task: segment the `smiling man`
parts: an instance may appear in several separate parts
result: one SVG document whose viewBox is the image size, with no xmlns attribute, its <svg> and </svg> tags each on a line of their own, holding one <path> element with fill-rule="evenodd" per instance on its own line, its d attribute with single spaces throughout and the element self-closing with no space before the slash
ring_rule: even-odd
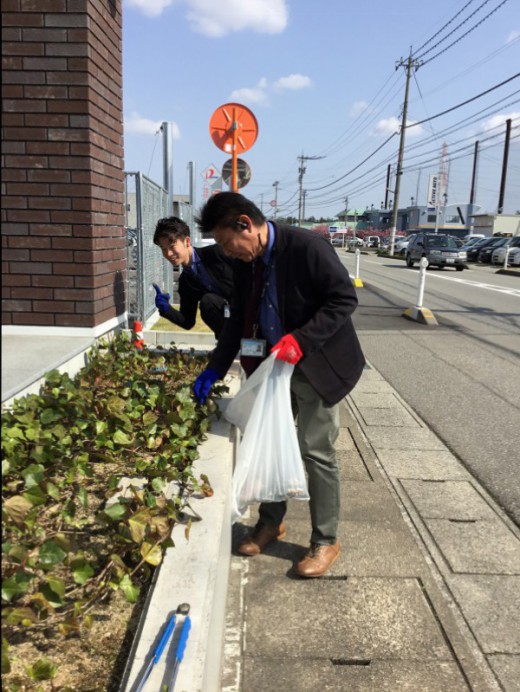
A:
<svg viewBox="0 0 520 692">
<path fill-rule="evenodd" d="M 159 285 L 153 284 L 156 292 L 155 304 L 161 316 L 187 330 L 192 329 L 196 320 L 197 310 L 199 306 L 202 320 L 213 330 L 217 340 L 229 313 L 229 300 L 231 296 L 233 281 L 232 262 L 217 244 L 199 248 L 191 246 L 190 230 L 186 223 L 174 216 L 160 219 L 157 223 L 153 239 L 154 244 L 159 246 L 165 259 L 176 268 L 182 268 L 178 288 L 180 303 L 179 310 L 170 305 L 170 297 L 168 293 L 163 293 Z"/>
<path fill-rule="evenodd" d="M 339 432 L 339 403 L 353 388 L 361 376 L 365 361 L 351 318 L 357 304 L 357 296 L 348 273 L 328 240 L 315 232 L 270 222 L 254 204 L 237 192 L 222 192 L 209 199 L 202 209 L 197 222 L 203 231 L 210 232 L 226 254 L 235 259 L 231 315 L 211 356 L 206 370 L 201 373 L 194 384 L 194 393 L 200 403 L 204 403 L 214 383 L 226 374 L 240 348 L 243 368 L 249 376 L 271 351 L 277 351 L 276 357 L 296 365 L 291 380 L 291 396 L 294 414 L 298 416 L 298 441 L 308 476 L 312 532 L 308 552 L 295 566 L 295 573 L 302 577 L 322 577 L 341 553 L 337 532 L 339 513 L 339 475 L 334 446 Z M 270 543 L 285 537 L 286 502 L 260 503 L 258 522 L 249 537 L 238 546 L 238 553 L 249 556 L 259 555 Z"/>
</svg>

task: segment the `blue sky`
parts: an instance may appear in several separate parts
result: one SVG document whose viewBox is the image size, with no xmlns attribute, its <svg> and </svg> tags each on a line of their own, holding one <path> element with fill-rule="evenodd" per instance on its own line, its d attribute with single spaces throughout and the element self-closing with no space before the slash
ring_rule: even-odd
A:
<svg viewBox="0 0 520 692">
<path fill-rule="evenodd" d="M 423 63 L 411 77 L 400 205 L 407 206 L 413 198 L 425 205 L 429 175 L 440 172 L 442 147 L 445 143 L 444 169 L 448 179 L 447 200 L 455 204 L 469 202 L 475 140 L 479 142 L 476 202 L 485 211 L 495 213 L 499 198 L 506 118 L 512 119 L 504 214 L 520 210 L 520 77 L 449 113 L 433 117 L 488 90 L 520 73 L 520 16 L 518 0 L 410 0 L 350 2 L 346 0 L 123 0 L 123 72 L 125 171 L 140 171 L 161 185 L 163 180 L 163 141 L 158 129 L 162 121 L 172 122 L 174 194 L 189 194 L 188 163 L 196 164 L 197 207 L 203 202 L 205 169 L 213 166 L 220 170 L 229 156 L 212 144 L 208 124 L 214 110 L 231 101 L 248 107 L 257 118 L 259 134 L 254 145 L 240 156 L 251 168 L 251 181 L 241 190 L 270 216 L 277 182 L 279 215 L 297 215 L 299 156 L 324 157 L 304 161 L 305 216 L 333 217 L 344 209 L 347 196 L 349 208 L 379 207 L 384 200 L 388 163 L 395 171 L 406 71 L 395 65 L 410 54 Z"/>
</svg>

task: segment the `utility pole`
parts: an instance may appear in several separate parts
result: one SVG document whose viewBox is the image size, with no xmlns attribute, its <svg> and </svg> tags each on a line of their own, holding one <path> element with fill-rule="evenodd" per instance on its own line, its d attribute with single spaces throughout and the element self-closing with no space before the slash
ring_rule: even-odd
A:
<svg viewBox="0 0 520 692">
<path fill-rule="evenodd" d="M 301 156 L 297 157 L 300 162 L 299 171 L 299 191 L 298 214 L 298 226 L 301 226 L 302 219 L 303 199 L 303 176 L 307 168 L 304 165 L 304 161 L 309 160 L 315 160 L 320 159 L 325 157 L 323 156 L 304 156 L 303 151 Z"/>
<path fill-rule="evenodd" d="M 510 140 L 511 126 L 512 120 L 510 118 L 506 120 L 506 133 L 504 149 L 502 171 L 500 189 L 498 206 L 497 211 L 498 214 L 502 214 L 503 211 L 505 192 L 506 179 L 508 163 L 508 157 Z"/>
<path fill-rule="evenodd" d="M 305 218 L 305 199 L 307 192 L 306 190 L 303 190 L 302 199 L 302 220 L 306 219 Z M 299 225 L 301 225 L 300 223 Z"/>
<path fill-rule="evenodd" d="M 409 56 L 406 62 L 406 83 L 401 125 L 399 151 L 398 156 L 393 204 L 393 213 L 390 240 L 389 255 L 394 256 L 395 236 L 396 232 L 398 217 L 400 186 L 401 181 L 405 139 L 405 132 L 407 117 L 410 79 L 413 68 L 418 69 L 423 62 L 412 59 L 411 49 Z M 402 58 L 396 65 L 396 70 L 400 67 L 405 66 Z"/>
<path fill-rule="evenodd" d="M 277 214 L 278 206 L 277 208 L 278 196 L 278 191 L 279 181 L 274 181 L 273 186 L 275 190 L 274 205 L 273 218 L 275 219 L 277 218 Z"/>
</svg>

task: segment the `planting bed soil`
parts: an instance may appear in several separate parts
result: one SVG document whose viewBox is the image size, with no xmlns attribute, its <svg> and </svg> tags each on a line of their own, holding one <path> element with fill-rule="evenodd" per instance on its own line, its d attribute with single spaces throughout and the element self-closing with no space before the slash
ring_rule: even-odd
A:
<svg viewBox="0 0 520 692">
<path fill-rule="evenodd" d="M 187 538 L 192 528 L 184 513 L 192 498 L 212 495 L 209 478 L 195 475 L 197 449 L 209 427 L 210 413 L 219 413 L 213 398 L 201 407 L 192 396 L 192 382 L 207 363 L 203 356 L 170 349 L 138 350 L 126 335 L 122 334 L 90 351 L 88 365 L 72 379 L 55 371 L 49 373 L 39 394 L 18 398 L 2 418 L 2 682 L 5 690 L 118 691 L 150 581 L 167 548 L 174 548 L 170 533 L 177 522 L 184 524 Z M 213 396 L 219 396 L 227 387 L 217 385 Z"/>
</svg>

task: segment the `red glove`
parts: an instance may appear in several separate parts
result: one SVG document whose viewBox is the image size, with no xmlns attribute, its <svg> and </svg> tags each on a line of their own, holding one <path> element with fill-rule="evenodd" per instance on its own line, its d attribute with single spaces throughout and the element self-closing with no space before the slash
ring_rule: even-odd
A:
<svg viewBox="0 0 520 692">
<path fill-rule="evenodd" d="M 276 359 L 279 359 L 294 365 L 302 358 L 303 354 L 297 341 L 291 334 L 284 335 L 277 344 L 272 347 L 271 352 L 278 351 L 276 355 Z"/>
</svg>

